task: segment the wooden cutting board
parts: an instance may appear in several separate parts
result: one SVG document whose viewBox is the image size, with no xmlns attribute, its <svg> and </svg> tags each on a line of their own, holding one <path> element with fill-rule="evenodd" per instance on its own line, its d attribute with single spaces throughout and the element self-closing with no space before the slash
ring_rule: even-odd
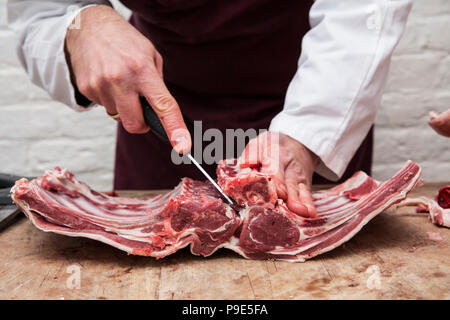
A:
<svg viewBox="0 0 450 320">
<path fill-rule="evenodd" d="M 231 251 L 221 249 L 208 258 L 192 256 L 187 248 L 162 260 L 146 257 L 132 256 L 102 243 L 87 239 L 67 237 L 39 231 L 26 219 L 21 219 L 16 223 L 0 233 L 0 299 L 7 299 L 450 299 L 450 229 L 438 227 L 430 223 L 426 214 L 416 214 L 413 208 L 404 208 L 397 211 L 389 210 L 376 217 L 348 242 L 335 250 L 303 263 L 246 260 Z M 426 185 L 411 195 L 434 196 L 441 183 Z M 439 241 L 431 240 L 427 232 L 437 232 L 443 240 Z M 140 196 L 152 194 L 152 192 L 126 192 L 127 196 Z"/>
</svg>

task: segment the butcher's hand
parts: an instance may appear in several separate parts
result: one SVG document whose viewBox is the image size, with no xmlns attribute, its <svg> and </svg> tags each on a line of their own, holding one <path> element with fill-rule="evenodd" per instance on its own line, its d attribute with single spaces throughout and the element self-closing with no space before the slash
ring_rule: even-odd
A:
<svg viewBox="0 0 450 320">
<path fill-rule="evenodd" d="M 311 195 L 312 176 L 318 160 L 316 155 L 298 141 L 286 135 L 268 131 L 251 140 L 247 145 L 239 160 L 241 167 L 259 167 L 262 173 L 270 175 L 275 183 L 278 197 L 287 201 L 287 205 L 290 210 L 299 215 L 305 217 L 316 217 L 316 210 Z"/>
<path fill-rule="evenodd" d="M 444 136 L 449 137 L 450 137 L 450 109 L 446 111 L 441 113 L 435 112 L 430 112 L 430 118 L 429 123 L 432 128 L 438 133 Z"/>
<path fill-rule="evenodd" d="M 150 130 L 144 121 L 142 107 L 138 97 L 145 97 L 160 119 L 175 150 L 180 153 L 188 152 L 191 147 L 191 138 L 184 121 L 178 105 L 166 87 L 163 80 L 163 62 L 161 56 L 154 47 L 152 43 L 123 18 L 112 8 L 102 5 L 85 8 L 79 15 L 80 28 L 67 30 L 65 46 L 66 54 L 72 72 L 73 80 L 81 93 L 90 100 L 105 107 L 106 111 L 109 115 L 119 115 L 124 128 L 130 133 L 145 133 Z"/>
</svg>

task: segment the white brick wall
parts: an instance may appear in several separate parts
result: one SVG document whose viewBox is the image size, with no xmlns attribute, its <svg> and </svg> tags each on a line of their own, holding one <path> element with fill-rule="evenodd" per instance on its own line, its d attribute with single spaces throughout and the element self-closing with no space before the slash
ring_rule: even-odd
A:
<svg viewBox="0 0 450 320">
<path fill-rule="evenodd" d="M 409 158 L 423 166 L 425 178 L 430 181 L 450 181 L 450 140 L 439 136 L 427 126 L 428 112 L 432 110 L 442 111 L 450 108 L 450 0 L 416 0 L 409 21 L 406 33 L 393 57 L 389 79 L 381 108 L 376 119 L 376 140 L 374 166 L 374 176 L 380 180 L 389 177 Z M 14 38 L 6 28 L 6 0 L 0 0 L 0 171 L 30 175 L 41 174 L 44 170 L 57 165 L 69 168 L 83 180 L 102 191 L 111 189 L 115 141 L 115 122 L 105 116 L 101 108 L 79 114 L 60 104 L 52 101 L 44 91 L 31 84 L 15 57 Z"/>
<path fill-rule="evenodd" d="M 375 137 L 374 176 L 381 179 L 391 176 L 408 158 L 417 162 L 422 166 L 426 180 L 445 181 L 450 182 L 450 139 L 438 135 L 427 125 L 428 115 L 430 110 L 444 111 L 450 107 L 450 0 L 416 0 L 410 15 L 406 31 L 392 59 L 389 77 L 382 102 L 382 106 L 377 115 Z"/>
</svg>

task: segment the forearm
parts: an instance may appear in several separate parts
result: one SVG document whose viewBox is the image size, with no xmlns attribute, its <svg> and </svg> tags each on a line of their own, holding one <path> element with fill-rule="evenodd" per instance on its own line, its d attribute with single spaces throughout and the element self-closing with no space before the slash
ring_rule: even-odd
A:
<svg viewBox="0 0 450 320">
<path fill-rule="evenodd" d="M 85 110 L 85 108 L 79 105 L 75 97 L 75 91 L 70 78 L 70 74 L 64 52 L 64 42 L 67 29 L 72 23 L 75 16 L 83 9 L 90 5 L 99 4 L 111 5 L 108 0 L 79 1 L 75 0 L 43 1 L 39 0 L 10 0 L 7 5 L 9 26 L 15 33 L 17 37 L 17 53 L 20 61 L 33 83 L 47 91 L 52 98 L 65 104 L 77 110 Z M 75 26 L 83 21 L 75 21 Z"/>
<path fill-rule="evenodd" d="M 273 119 L 269 130 L 282 132 L 298 140 L 318 156 L 321 160 L 316 171 L 329 179 L 336 179 L 341 176 L 359 146 L 367 134 L 375 119 L 376 110 L 379 105 L 387 76 L 390 57 L 404 30 L 412 2 L 408 0 L 393 1 L 389 0 L 342 0 L 338 6 L 334 0 L 317 0 L 311 9 L 310 16 L 312 29 L 304 36 L 298 70 L 288 89 L 283 111 Z"/>
</svg>

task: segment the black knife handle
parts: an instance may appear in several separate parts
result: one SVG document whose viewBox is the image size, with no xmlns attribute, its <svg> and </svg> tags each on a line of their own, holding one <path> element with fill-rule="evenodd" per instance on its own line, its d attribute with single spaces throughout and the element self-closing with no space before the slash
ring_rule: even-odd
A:
<svg viewBox="0 0 450 320">
<path fill-rule="evenodd" d="M 155 134 L 164 142 L 169 145 L 171 145 L 170 141 L 164 128 L 159 118 L 156 113 L 144 97 L 140 97 L 141 105 L 142 103 L 144 119 L 146 123 Z"/>
<path fill-rule="evenodd" d="M 15 184 L 16 181 L 24 177 L 25 176 L 20 176 L 4 173 L 0 173 L 0 188 L 4 188 L 11 187 Z M 28 177 L 26 178 L 30 180 L 33 179 L 32 177 Z"/>
<path fill-rule="evenodd" d="M 0 206 L 5 205 L 9 205 L 14 204 L 14 203 L 11 198 L 10 192 L 10 188 L 4 188 L 0 189 Z"/>
</svg>

